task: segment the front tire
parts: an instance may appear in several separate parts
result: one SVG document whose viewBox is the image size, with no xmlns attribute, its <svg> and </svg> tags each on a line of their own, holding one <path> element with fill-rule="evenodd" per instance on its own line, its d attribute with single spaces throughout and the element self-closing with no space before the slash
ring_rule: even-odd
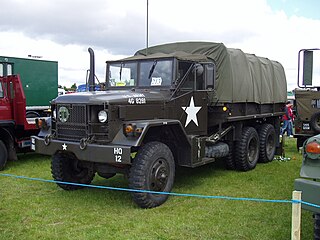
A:
<svg viewBox="0 0 320 240">
<path fill-rule="evenodd" d="M 83 184 L 90 184 L 93 179 L 95 175 L 93 168 L 88 165 L 84 164 L 83 162 L 76 158 L 76 157 L 73 153 L 58 151 L 53 155 L 51 165 L 51 169 L 52 175 L 55 181 L 69 182 Z M 65 190 L 75 190 L 83 188 L 83 186 L 65 184 L 57 183 L 58 186 Z"/>
<path fill-rule="evenodd" d="M 258 161 L 259 157 L 259 137 L 257 131 L 252 127 L 247 127 L 243 128 L 241 140 L 236 143 L 236 166 L 238 170 L 243 171 L 248 171 L 254 169 Z"/>
<path fill-rule="evenodd" d="M 140 148 L 132 164 L 129 175 L 129 187 L 133 189 L 154 191 L 159 192 L 170 192 L 173 186 L 175 173 L 175 162 L 170 148 L 165 144 L 158 142 L 150 142 Z M 144 192 L 132 192 L 133 198 L 136 204 L 142 208 L 151 208 L 156 207 L 164 203 L 168 199 L 168 194 L 155 194 Z"/>
<path fill-rule="evenodd" d="M 260 149 L 259 163 L 260 162 L 264 163 L 271 162 L 273 159 L 275 154 L 276 148 L 276 135 L 274 127 L 270 124 L 264 124 L 260 127 L 259 131 Z"/>
<path fill-rule="evenodd" d="M 8 156 L 7 148 L 6 147 L 2 140 L 0 140 L 0 170 L 3 170 L 6 164 Z"/>
</svg>

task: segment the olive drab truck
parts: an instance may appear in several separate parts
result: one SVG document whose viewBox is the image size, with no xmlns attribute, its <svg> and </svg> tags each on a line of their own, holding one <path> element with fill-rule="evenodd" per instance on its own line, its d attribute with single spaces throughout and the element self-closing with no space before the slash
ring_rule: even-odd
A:
<svg viewBox="0 0 320 240">
<path fill-rule="evenodd" d="M 299 51 L 298 56 L 298 80 L 297 84 L 299 88 L 294 90 L 295 96 L 295 103 L 296 117 L 294 122 L 295 132 L 294 136 L 297 140 L 297 149 L 303 146 L 303 143 L 309 138 L 320 133 L 320 72 L 319 68 L 320 64 L 320 49 L 316 48 L 312 49 L 303 49 Z"/>
<path fill-rule="evenodd" d="M 275 153 L 281 150 L 279 141 L 280 129 L 280 118 L 283 114 L 287 90 L 284 70 L 280 63 L 235 49 L 226 48 L 223 43 L 199 42 L 182 42 L 156 46 L 136 52 L 134 56 L 116 61 L 107 61 L 106 78 L 106 91 L 94 92 L 94 52 L 90 49 L 90 61 L 89 92 L 60 96 L 52 101 L 52 131 L 42 139 L 36 136 L 32 137 L 32 148 L 39 153 L 52 155 L 52 176 L 64 190 L 73 190 L 83 187 L 78 185 L 62 184 L 66 182 L 89 184 L 96 174 L 109 179 L 119 172 L 128 176 L 129 187 L 136 190 L 149 190 L 153 192 L 133 191 L 133 200 L 142 208 L 152 208 L 160 205 L 167 200 L 169 194 L 158 194 L 154 192 L 170 192 L 173 186 L 176 166 L 195 168 L 212 162 L 219 158 L 224 160 L 227 168 L 248 171 L 254 169 L 258 161 L 263 162 L 272 161 Z"/>
<path fill-rule="evenodd" d="M 22 58 L 8 57 L 4 57 L 0 56 L 0 171 L 4 168 L 8 160 L 17 160 L 17 153 L 30 151 L 30 147 L 31 143 L 30 136 L 39 134 L 40 126 L 36 124 L 36 120 L 45 119 L 48 115 L 48 110 L 50 106 L 50 100 L 57 97 L 58 87 L 58 63 L 54 61 L 39 60 Z"/>
<path fill-rule="evenodd" d="M 314 205 L 320 205 L 320 134 L 320 67 L 320 48 L 315 48 L 313 49 L 303 49 L 299 51 L 298 80 L 298 85 L 300 89 L 295 89 L 296 109 L 297 120 L 295 122 L 295 136 L 297 139 L 297 146 L 298 148 L 302 146 L 302 163 L 300 171 L 300 178 L 295 179 L 294 184 L 294 189 L 302 192 L 301 196 L 302 201 L 310 203 L 310 205 L 302 204 L 302 208 L 314 213 L 314 239 L 319 240 L 320 238 L 320 209 Z"/>
</svg>

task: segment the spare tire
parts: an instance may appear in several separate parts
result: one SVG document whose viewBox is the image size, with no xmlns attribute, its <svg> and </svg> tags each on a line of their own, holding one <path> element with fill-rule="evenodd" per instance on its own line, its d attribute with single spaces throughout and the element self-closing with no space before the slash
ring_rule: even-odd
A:
<svg viewBox="0 0 320 240">
<path fill-rule="evenodd" d="M 310 121 L 310 125 L 311 129 L 317 133 L 320 133 L 320 112 L 318 112 L 314 113 L 311 117 Z"/>
</svg>

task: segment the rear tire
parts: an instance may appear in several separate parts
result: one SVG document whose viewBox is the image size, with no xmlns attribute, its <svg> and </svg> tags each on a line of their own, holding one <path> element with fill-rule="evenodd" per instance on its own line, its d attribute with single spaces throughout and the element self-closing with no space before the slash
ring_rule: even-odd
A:
<svg viewBox="0 0 320 240">
<path fill-rule="evenodd" d="M 236 163 L 234 159 L 234 142 L 232 141 L 231 141 L 227 142 L 227 143 L 229 147 L 229 152 L 227 156 L 223 158 L 224 161 L 226 165 L 226 168 L 229 170 L 235 170 L 236 168 Z"/>
<path fill-rule="evenodd" d="M 317 112 L 313 114 L 310 119 L 310 125 L 311 129 L 317 133 L 320 133 L 320 112 Z"/>
<path fill-rule="evenodd" d="M 0 140 L 0 170 L 3 170 L 6 164 L 8 156 L 8 154 L 6 146 L 3 142 L 4 141 Z"/>
<path fill-rule="evenodd" d="M 154 191 L 159 192 L 170 192 L 173 186 L 175 173 L 175 162 L 170 148 L 166 145 L 160 142 L 149 142 L 140 148 L 136 156 L 133 161 L 129 174 L 129 187 L 133 189 Z M 164 203 L 168 198 L 169 194 L 155 194 L 144 192 L 133 192 L 132 195 L 136 204 L 142 208 L 151 208 L 156 207 Z"/>
<path fill-rule="evenodd" d="M 242 136 L 241 140 L 236 143 L 236 166 L 238 170 L 243 171 L 248 171 L 254 169 L 258 161 L 259 157 L 259 137 L 257 131 L 252 127 L 244 127 L 242 132 Z"/>
<path fill-rule="evenodd" d="M 93 168 L 88 165 L 83 164 L 83 162 L 77 159 L 73 153 L 59 151 L 54 154 L 52 158 L 51 169 L 52 175 L 55 181 L 69 182 L 83 184 L 90 184 L 93 179 L 95 175 Z M 65 190 L 75 190 L 79 189 L 84 188 L 84 186 L 72 185 L 67 184 L 57 183 L 58 186 Z"/>
<path fill-rule="evenodd" d="M 260 149 L 259 162 L 265 163 L 270 162 L 273 160 L 275 154 L 276 148 L 276 135 L 274 127 L 270 124 L 264 124 L 260 127 L 259 131 Z"/>
<path fill-rule="evenodd" d="M 297 151 L 301 150 L 300 149 L 300 147 L 302 147 L 304 142 L 309 138 L 307 137 L 297 137 L 297 144 L 296 142 Z"/>
</svg>

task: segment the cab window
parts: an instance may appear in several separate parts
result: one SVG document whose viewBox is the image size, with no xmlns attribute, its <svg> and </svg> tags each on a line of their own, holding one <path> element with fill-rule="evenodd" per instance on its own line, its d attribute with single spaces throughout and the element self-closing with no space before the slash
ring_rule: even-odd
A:
<svg viewBox="0 0 320 240">
<path fill-rule="evenodd" d="M 2 84 L 0 81 L 0 98 L 3 98 L 4 96 Z"/>
<path fill-rule="evenodd" d="M 154 87 L 159 86 L 170 86 L 172 82 L 173 68 L 173 61 L 171 60 L 156 60 L 152 61 L 147 61 L 141 62 L 140 66 L 139 85 L 143 87 L 148 86 Z"/>
<path fill-rule="evenodd" d="M 4 68 L 2 67 L 4 67 L 2 63 L 0 63 L 0 77 L 4 76 Z"/>
</svg>

